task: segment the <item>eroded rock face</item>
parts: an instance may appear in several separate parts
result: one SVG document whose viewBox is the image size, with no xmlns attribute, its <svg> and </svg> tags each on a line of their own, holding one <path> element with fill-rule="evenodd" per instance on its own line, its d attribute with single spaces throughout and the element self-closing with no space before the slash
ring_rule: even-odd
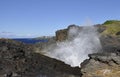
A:
<svg viewBox="0 0 120 77">
<path fill-rule="evenodd" d="M 27 45 L 22 43 L 7 39 L 0 39 L 0 77 L 69 77 L 73 76 L 78 77 L 81 75 L 80 70 L 80 68 L 78 67 L 73 68 L 63 62 L 59 61 L 55 59 L 50 58 L 40 54 L 33 52 L 34 49 L 33 46 Z"/>
<path fill-rule="evenodd" d="M 69 34 L 69 30 L 71 30 L 71 28 L 75 28 L 80 29 L 82 28 L 78 26 L 73 24 L 74 25 L 69 25 L 68 28 L 64 29 L 63 29 L 56 31 L 56 41 L 63 41 L 67 39 L 68 39 L 70 32 Z"/>
<path fill-rule="evenodd" d="M 69 30 L 65 29 L 62 29 L 64 30 L 60 30 L 56 31 L 56 41 L 61 41 L 66 40 L 66 39 L 68 35 L 67 31 Z"/>
<path fill-rule="evenodd" d="M 85 61 L 81 64 L 81 71 L 83 75 L 82 77 L 120 77 L 120 55 L 118 53 L 120 52 L 116 53 L 98 53 L 89 55 L 90 59 L 89 59 Z"/>
</svg>

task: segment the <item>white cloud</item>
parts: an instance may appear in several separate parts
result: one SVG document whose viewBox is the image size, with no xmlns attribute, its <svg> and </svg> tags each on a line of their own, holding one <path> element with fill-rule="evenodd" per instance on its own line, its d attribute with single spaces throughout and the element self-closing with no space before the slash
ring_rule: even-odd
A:
<svg viewBox="0 0 120 77">
<path fill-rule="evenodd" d="M 4 32 L 0 32 L 0 37 L 3 38 L 11 38 L 17 35 L 13 34 L 15 33 L 10 32 L 2 31 Z"/>
<path fill-rule="evenodd" d="M 4 32 L 0 32 L 0 38 L 28 38 L 37 37 L 37 35 L 35 34 L 23 34 L 25 35 L 20 34 L 16 34 L 12 32 L 2 31 Z"/>
</svg>

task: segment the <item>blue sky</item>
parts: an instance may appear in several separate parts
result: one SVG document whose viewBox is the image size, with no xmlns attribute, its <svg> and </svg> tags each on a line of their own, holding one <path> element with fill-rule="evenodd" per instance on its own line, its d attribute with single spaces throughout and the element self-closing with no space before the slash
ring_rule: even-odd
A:
<svg viewBox="0 0 120 77">
<path fill-rule="evenodd" d="M 56 30 L 64 28 L 71 24 L 81 25 L 85 23 L 86 19 L 90 19 L 93 23 L 94 24 L 98 23 L 100 24 L 107 20 L 120 20 L 120 0 L 0 0 L 0 37 L 14 38 L 17 37 L 34 37 L 46 35 L 48 36 L 50 35 L 54 35 Z"/>
</svg>

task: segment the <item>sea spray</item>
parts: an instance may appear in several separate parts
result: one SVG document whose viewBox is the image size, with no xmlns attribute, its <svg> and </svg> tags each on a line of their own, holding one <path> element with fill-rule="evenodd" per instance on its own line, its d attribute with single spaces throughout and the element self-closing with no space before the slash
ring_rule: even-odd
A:
<svg viewBox="0 0 120 77">
<path fill-rule="evenodd" d="M 57 42 L 57 44 L 53 46 L 51 46 L 47 49 L 43 50 L 47 53 L 44 54 L 50 57 L 55 58 L 59 60 L 64 61 L 65 63 L 70 65 L 74 67 L 75 66 L 80 66 L 80 63 L 84 61 L 86 59 L 88 59 L 88 54 L 95 53 L 101 50 L 101 46 L 97 30 L 94 26 L 83 26 L 81 29 L 77 27 L 71 27 L 68 32 L 68 39 L 62 42 Z"/>
</svg>

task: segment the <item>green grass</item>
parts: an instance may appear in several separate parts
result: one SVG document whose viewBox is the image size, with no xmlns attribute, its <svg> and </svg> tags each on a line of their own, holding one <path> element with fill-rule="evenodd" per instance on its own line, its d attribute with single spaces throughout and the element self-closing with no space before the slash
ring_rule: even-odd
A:
<svg viewBox="0 0 120 77">
<path fill-rule="evenodd" d="M 106 28 L 105 32 L 104 30 L 102 34 L 106 34 L 116 36 L 116 33 L 119 32 L 120 32 L 120 21 L 116 20 L 111 20 L 107 21 L 102 25 L 106 27 Z"/>
<path fill-rule="evenodd" d="M 118 20 L 109 20 L 105 22 L 104 21 L 103 25 L 113 24 L 114 23 L 120 23 L 120 21 Z"/>
</svg>

